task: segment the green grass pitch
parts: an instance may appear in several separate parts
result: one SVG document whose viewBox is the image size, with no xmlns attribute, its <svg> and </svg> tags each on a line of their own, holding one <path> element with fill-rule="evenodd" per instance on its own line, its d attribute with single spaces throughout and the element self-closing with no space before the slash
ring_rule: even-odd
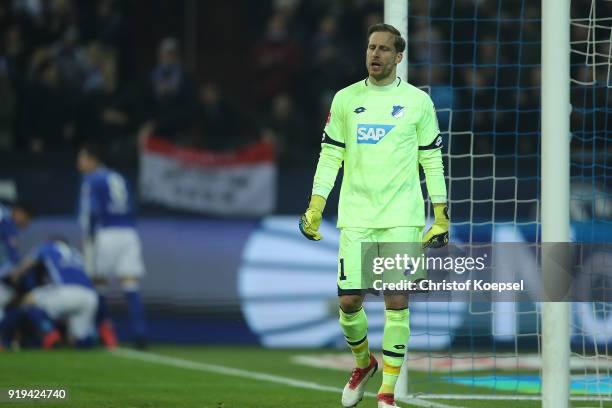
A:
<svg viewBox="0 0 612 408">
<path fill-rule="evenodd" d="M 0 389 L 15 388 L 63 388 L 69 391 L 68 401 L 0 402 L 0 407 L 33 408 L 188 408 L 314 408 L 341 407 L 339 391 L 347 380 L 348 372 L 306 366 L 295 364 L 290 358 L 299 352 L 292 350 L 266 350 L 258 348 L 182 347 L 156 347 L 144 354 L 130 351 L 111 353 L 104 351 L 56 351 L 50 352 L 34 351 L 6 352 L 0 353 Z M 541 403 L 534 401 L 432 400 L 434 407 L 539 407 Z M 435 386 L 441 393 L 474 394 L 480 392 L 476 388 L 440 383 Z M 422 387 L 429 387 L 423 374 L 410 372 L 410 376 Z M 358 408 L 376 407 L 376 402 L 373 397 L 366 396 Z M 379 372 L 368 385 L 368 391 L 375 393 L 380 383 Z M 598 402 L 573 402 L 572 407 L 600 407 Z M 401 407 L 428 406 L 428 400 L 419 400 L 416 405 L 409 402 L 398 403 Z M 300 354 L 320 354 L 322 351 L 307 351 L 299 350 Z M 313 385 L 310 389 L 302 387 L 305 383 Z M 603 407 L 612 407 L 612 403 L 606 403 Z M 490 390 L 479 390 L 484 394 Z"/>
</svg>

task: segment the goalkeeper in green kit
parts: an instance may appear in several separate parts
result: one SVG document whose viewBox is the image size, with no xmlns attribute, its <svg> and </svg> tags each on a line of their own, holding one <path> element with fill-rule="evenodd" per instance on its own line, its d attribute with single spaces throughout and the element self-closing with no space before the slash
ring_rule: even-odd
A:
<svg viewBox="0 0 612 408">
<path fill-rule="evenodd" d="M 327 198 L 334 184 L 339 169 L 344 162 L 344 175 L 341 188 L 337 226 L 340 230 L 338 273 L 339 320 L 342 331 L 355 359 L 356 365 L 343 391 L 342 402 L 343 407 L 355 407 L 362 398 L 366 383 L 378 368 L 378 361 L 370 354 L 367 337 L 368 323 L 362 304 L 368 284 L 362 281 L 361 264 L 361 242 L 388 242 L 423 243 L 423 247 L 442 247 L 448 242 L 449 221 L 446 204 L 446 190 L 441 152 L 442 143 L 433 103 L 427 94 L 397 77 L 395 69 L 402 58 L 406 43 L 397 29 L 387 24 L 377 24 L 369 28 L 366 61 L 368 77 L 337 92 L 334 97 L 325 128 L 309 206 L 300 220 L 300 230 L 310 240 L 322 240 L 318 230 Z M 377 397 L 379 408 L 395 408 L 394 390 L 410 334 L 407 295 L 386 292 L 384 297 L 386 310 L 382 349 L 383 355 L 383 378 Z M 424 169 L 428 194 L 434 206 L 435 222 L 423 237 L 422 233 L 425 223 L 425 211 L 419 176 L 419 164 Z"/>
</svg>

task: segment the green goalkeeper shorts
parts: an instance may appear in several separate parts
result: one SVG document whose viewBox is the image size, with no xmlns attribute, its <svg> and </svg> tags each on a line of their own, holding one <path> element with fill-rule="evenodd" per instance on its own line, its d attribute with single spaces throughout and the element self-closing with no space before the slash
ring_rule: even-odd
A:
<svg viewBox="0 0 612 408">
<path fill-rule="evenodd" d="M 402 261 L 406 259 L 404 255 L 415 258 L 422 256 L 422 235 L 423 227 L 395 227 L 382 229 L 362 228 L 342 228 L 340 235 L 337 281 L 338 289 L 338 295 L 362 294 L 364 290 L 377 291 L 381 279 L 386 282 L 395 282 L 399 280 L 405 280 L 412 281 L 425 278 L 427 272 L 422 268 L 410 268 L 414 263 L 409 263 L 409 267 L 404 270 L 405 262 L 395 263 L 392 268 L 388 262 L 386 270 L 381 273 L 380 268 L 373 268 L 374 264 L 382 267 L 381 262 L 392 257 L 396 261 L 398 254 Z M 378 284 L 373 283 L 378 280 Z M 378 258 L 377 262 L 374 258 Z"/>
</svg>

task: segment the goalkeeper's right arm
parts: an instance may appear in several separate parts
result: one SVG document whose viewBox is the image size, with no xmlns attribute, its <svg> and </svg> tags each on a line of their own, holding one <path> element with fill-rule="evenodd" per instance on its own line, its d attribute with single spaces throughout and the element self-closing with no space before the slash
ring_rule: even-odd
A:
<svg viewBox="0 0 612 408">
<path fill-rule="evenodd" d="M 322 236 L 318 231 L 322 217 L 322 213 L 326 203 L 327 198 L 333 187 L 344 157 L 344 146 L 337 142 L 329 142 L 332 140 L 324 133 L 321 151 L 314 179 L 312 194 L 310 199 L 308 208 L 300 219 L 299 227 L 302 234 L 311 240 L 321 240 Z"/>
</svg>

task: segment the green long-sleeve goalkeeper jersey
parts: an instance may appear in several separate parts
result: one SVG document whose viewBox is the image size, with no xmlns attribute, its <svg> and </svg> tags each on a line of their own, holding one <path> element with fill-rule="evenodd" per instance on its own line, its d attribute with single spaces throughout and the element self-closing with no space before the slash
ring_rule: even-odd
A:
<svg viewBox="0 0 612 408">
<path fill-rule="evenodd" d="M 344 161 L 344 175 L 341 187 L 337 227 L 341 227 L 387 228 L 401 226 L 424 226 L 424 205 L 419 176 L 419 162 L 423 166 L 429 195 L 434 203 L 447 201 L 441 154 L 442 142 L 433 103 L 428 94 L 399 79 L 386 86 L 375 86 L 366 79 L 342 89 L 335 95 L 323 134 L 322 149 L 311 193 L 327 197 L 334 183 L 339 168 Z"/>
</svg>

